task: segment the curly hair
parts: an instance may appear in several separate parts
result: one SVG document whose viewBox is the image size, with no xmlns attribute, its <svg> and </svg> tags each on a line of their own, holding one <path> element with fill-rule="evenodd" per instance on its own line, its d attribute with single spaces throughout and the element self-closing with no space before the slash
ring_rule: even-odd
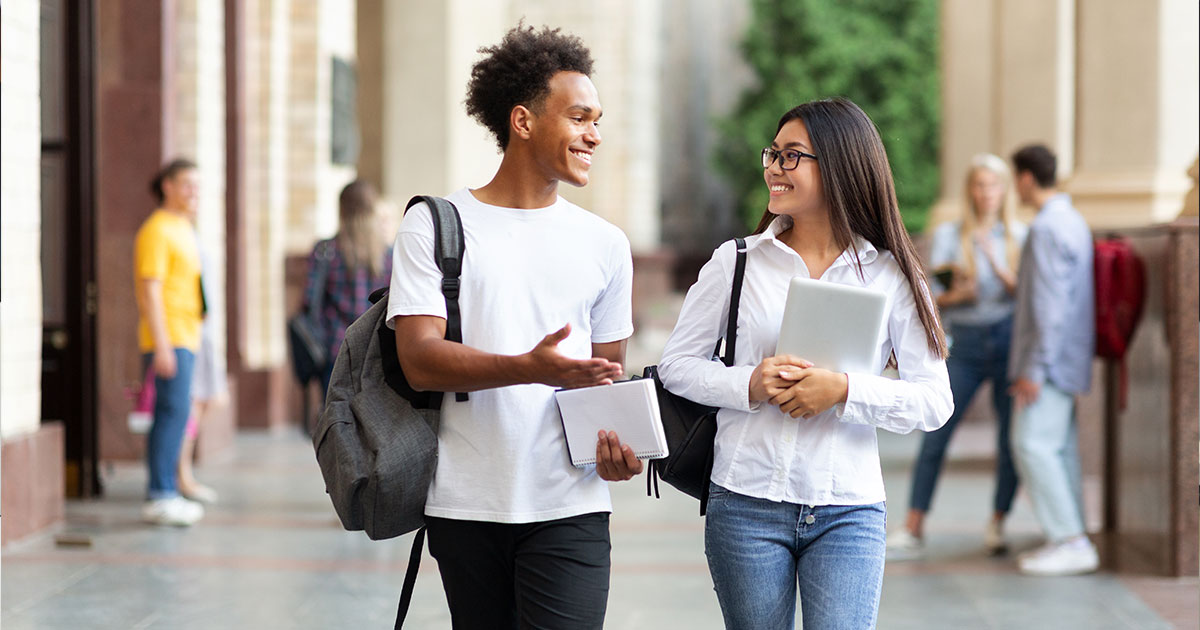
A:
<svg viewBox="0 0 1200 630">
<path fill-rule="evenodd" d="M 561 33 L 559 29 L 542 28 L 540 32 L 522 22 L 506 33 L 499 45 L 477 49 L 479 53 L 488 55 L 473 66 L 465 100 L 467 112 L 494 135 L 501 151 L 506 149 L 509 139 L 509 118 L 513 108 L 521 104 L 537 112 L 550 91 L 549 81 L 556 73 L 564 71 L 575 72 L 591 76 L 593 64 L 590 51 L 577 36 Z"/>
</svg>

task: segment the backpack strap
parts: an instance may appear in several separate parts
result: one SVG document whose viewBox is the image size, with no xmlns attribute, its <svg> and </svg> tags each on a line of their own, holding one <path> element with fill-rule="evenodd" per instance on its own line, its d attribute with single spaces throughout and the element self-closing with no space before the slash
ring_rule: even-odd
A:
<svg viewBox="0 0 1200 630">
<path fill-rule="evenodd" d="M 400 601 L 399 601 L 397 618 L 394 626 L 395 630 L 400 630 L 406 617 L 410 604 L 421 559 L 425 541 L 426 527 L 423 526 L 417 530 L 410 553 L 409 559 L 405 574 Z"/>
<path fill-rule="evenodd" d="M 725 351 L 722 360 L 727 367 L 733 367 L 735 353 L 740 300 L 745 272 L 747 253 L 747 244 L 744 238 L 739 237 L 734 240 L 737 249 L 735 267 L 731 288 L 727 327 L 725 338 Z M 705 516 L 709 494 L 708 485 L 704 485 L 701 492 L 700 501 L 700 515 Z M 714 451 L 710 449 L 708 453 L 705 469 L 711 471 L 713 466 Z"/>
<path fill-rule="evenodd" d="M 726 335 L 725 336 L 725 351 L 723 359 L 724 364 L 729 368 L 733 365 L 736 346 L 737 329 L 740 299 L 744 277 L 747 253 L 747 245 L 744 238 L 740 237 L 734 239 L 737 249 L 735 268 L 732 284 Z"/>
<path fill-rule="evenodd" d="M 425 203 L 430 210 L 434 228 L 435 246 L 435 260 L 443 276 L 441 287 L 446 304 L 447 316 L 446 340 L 458 343 L 462 343 L 461 320 L 461 313 L 458 299 L 461 285 L 460 280 L 463 256 L 465 251 L 465 240 L 460 217 L 455 205 L 440 196 L 413 196 L 406 206 L 406 210 L 419 203 Z M 456 401 L 463 402 L 469 400 L 468 393 L 459 392 L 455 394 Z M 434 408 L 440 407 L 440 400 L 436 400 Z"/>
</svg>

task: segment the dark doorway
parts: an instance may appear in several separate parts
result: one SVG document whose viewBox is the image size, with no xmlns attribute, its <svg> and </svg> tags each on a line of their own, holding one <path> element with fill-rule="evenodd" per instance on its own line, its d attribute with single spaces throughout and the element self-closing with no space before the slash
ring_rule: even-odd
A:
<svg viewBox="0 0 1200 630">
<path fill-rule="evenodd" d="M 90 497 L 101 493 L 97 462 L 97 423 L 95 317 L 97 300 L 94 267 L 94 155 L 93 132 L 94 96 L 94 30 L 93 3 L 89 0 L 40 0 L 41 144 L 41 258 L 43 297 L 42 420 L 64 423 L 67 497 Z"/>
</svg>

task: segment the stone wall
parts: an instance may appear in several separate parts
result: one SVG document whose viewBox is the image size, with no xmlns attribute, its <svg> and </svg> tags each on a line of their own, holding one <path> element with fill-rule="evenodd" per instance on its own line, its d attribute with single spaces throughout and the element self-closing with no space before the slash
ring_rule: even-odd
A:
<svg viewBox="0 0 1200 630">
<path fill-rule="evenodd" d="M 1120 367 L 1112 365 L 1107 376 L 1108 399 L 1105 411 L 1106 478 L 1107 564 L 1118 571 L 1194 577 L 1200 567 L 1200 515 L 1196 508 L 1196 489 L 1200 481 L 1200 464 L 1197 459 L 1198 430 L 1198 375 L 1197 256 L 1200 243 L 1195 217 L 1151 228 L 1124 231 L 1148 266 L 1145 310 L 1124 362 L 1126 385 L 1123 405 Z"/>
</svg>

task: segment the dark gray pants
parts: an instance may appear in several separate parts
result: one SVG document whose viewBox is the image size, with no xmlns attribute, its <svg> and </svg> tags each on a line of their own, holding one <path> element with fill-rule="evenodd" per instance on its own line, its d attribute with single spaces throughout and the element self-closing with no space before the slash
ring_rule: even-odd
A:
<svg viewBox="0 0 1200 630">
<path fill-rule="evenodd" d="M 536 629 L 599 629 L 603 627 L 609 587 L 610 561 L 609 513 L 594 513 L 550 521 L 524 524 L 507 524 L 426 517 L 430 553 L 437 561 L 455 630 L 507 628 Z"/>
</svg>

